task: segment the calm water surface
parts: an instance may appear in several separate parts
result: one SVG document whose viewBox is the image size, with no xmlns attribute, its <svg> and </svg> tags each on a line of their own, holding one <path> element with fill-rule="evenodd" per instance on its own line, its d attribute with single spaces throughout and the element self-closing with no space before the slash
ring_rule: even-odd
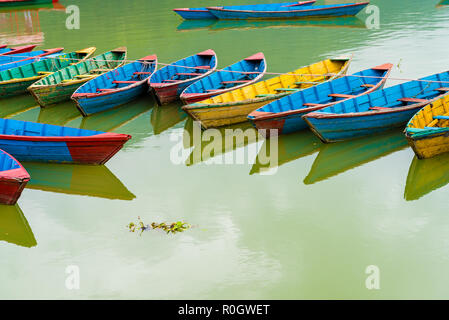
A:
<svg viewBox="0 0 449 320">
<path fill-rule="evenodd" d="M 283 137 L 279 141 L 279 167 L 275 175 L 263 175 L 266 170 L 257 151 L 266 142 L 254 139 L 238 145 L 224 145 L 219 155 L 248 151 L 250 160 L 244 165 L 208 165 L 205 158 L 177 165 L 170 162 L 170 151 L 177 142 L 170 139 L 172 134 L 192 130 L 192 124 L 176 104 L 159 108 L 149 96 L 127 106 L 83 119 L 71 102 L 41 110 L 29 95 L 0 101 L 0 117 L 132 134 L 134 138 L 104 167 L 23 163 L 33 177 L 16 207 L 0 207 L 0 298 L 58 298 L 217 299 L 236 298 L 240 299 L 449 298 L 449 155 L 418 162 L 399 130 L 379 136 L 324 146 L 309 131 Z M 271 72 L 285 72 L 335 55 L 355 53 L 350 73 L 388 62 L 396 64 L 391 76 L 403 78 L 416 78 L 449 69 L 447 37 L 449 29 L 449 6 L 439 6 L 437 0 L 372 0 L 381 10 L 380 30 L 368 30 L 364 23 L 366 13 L 351 19 L 267 22 L 182 22 L 170 9 L 176 7 L 210 5 L 208 1 L 152 0 L 117 1 L 76 1 L 81 10 L 81 30 L 66 30 L 64 7 L 73 3 L 64 0 L 59 7 L 0 13 L 0 42 L 17 44 L 34 43 L 47 48 L 64 46 L 68 51 L 95 45 L 100 53 L 126 44 L 131 59 L 157 52 L 160 62 L 170 62 L 209 48 L 216 50 L 221 67 L 259 51 L 264 51 Z M 126 225 L 139 216 L 147 223 L 184 220 L 196 227 L 182 234 L 168 235 L 154 231 L 138 235 L 127 231 Z M 376 264 L 381 270 L 381 290 L 371 292 L 365 288 L 365 267 Z M 68 291 L 65 286 L 67 265 L 78 265 L 81 273 L 81 290 Z M 183 146 L 188 153 L 202 148 L 184 137 Z M 241 4 L 242 0 L 231 0 L 228 4 Z"/>
</svg>

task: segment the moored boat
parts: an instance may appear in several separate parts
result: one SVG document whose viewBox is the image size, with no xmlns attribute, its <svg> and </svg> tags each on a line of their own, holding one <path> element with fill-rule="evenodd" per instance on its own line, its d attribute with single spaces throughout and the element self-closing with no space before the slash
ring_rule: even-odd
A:
<svg viewBox="0 0 449 320">
<path fill-rule="evenodd" d="M 94 53 L 95 49 L 94 47 L 77 51 L 48 58 L 26 65 L 19 66 L 8 70 L 0 71 L 0 98 L 13 96 L 24 93 L 27 93 L 27 88 L 35 82 L 50 74 L 66 67 L 81 60 L 87 59 L 89 57 Z"/>
<path fill-rule="evenodd" d="M 84 116 L 110 109 L 129 102 L 135 99 L 140 95 L 147 91 L 148 87 L 147 79 L 154 73 L 157 68 L 157 55 L 151 55 L 142 58 L 136 61 L 117 68 L 93 79 L 84 84 L 75 91 L 71 98 L 75 101 L 78 108 L 82 114 Z"/>
<path fill-rule="evenodd" d="M 156 71 L 148 80 L 149 85 L 153 91 L 159 104 L 166 104 L 177 100 L 182 92 L 193 83 L 207 76 L 216 70 L 217 66 L 217 60 L 216 53 L 210 49 L 191 56 L 172 63 Z"/>
<path fill-rule="evenodd" d="M 43 107 L 70 99 L 71 95 L 75 92 L 77 88 L 86 82 L 104 73 L 112 70 L 124 64 L 126 59 L 127 51 L 126 47 L 121 47 L 86 60 L 71 65 L 47 76 L 32 84 L 28 89 L 35 98 L 41 107 Z"/>
<path fill-rule="evenodd" d="M 413 116 L 413 117 L 409 122 L 405 130 L 405 134 L 410 145 L 419 159 L 430 158 L 443 153 L 449 152 L 449 94 L 443 97 L 434 101 L 430 104 L 426 106 Z M 449 93 L 449 88 L 441 86 L 440 91 Z"/>
<path fill-rule="evenodd" d="M 233 90 L 184 107 L 195 119 L 200 121 L 203 128 L 218 127 L 247 121 L 247 117 L 249 113 L 264 105 L 293 93 L 320 83 L 338 78 L 346 73 L 352 58 L 350 56 L 324 60 L 298 69 L 291 72 Z"/>
<path fill-rule="evenodd" d="M 279 4 L 263 4 L 252 6 L 233 6 L 211 7 L 207 7 L 208 10 L 219 19 L 284 19 L 299 18 L 320 17 L 353 16 L 357 14 L 369 4 L 369 2 L 361 2 L 359 3 L 353 3 L 337 4 L 313 6 L 309 5 L 303 7 L 291 6 L 286 7 Z"/>
<path fill-rule="evenodd" d="M 304 115 L 353 98 L 370 93 L 383 87 L 390 72 L 394 65 L 388 63 L 379 66 L 323 83 L 317 85 L 313 87 L 302 90 L 265 105 L 249 114 L 248 118 L 261 133 L 267 136 L 274 134 L 284 134 L 306 129 L 307 125 L 302 118 Z"/>
<path fill-rule="evenodd" d="M 28 45 L 11 48 L 8 48 L 5 44 L 3 48 L 2 46 L 0 49 L 0 56 L 16 54 L 21 53 L 29 52 L 33 50 L 37 45 Z"/>
<path fill-rule="evenodd" d="M 45 58 L 55 56 L 65 48 L 53 48 L 55 49 L 50 49 L 34 51 L 25 53 L 21 53 L 12 55 L 0 56 L 0 71 L 8 70 L 14 68 L 21 66 L 30 64 Z"/>
<path fill-rule="evenodd" d="M 333 142 L 363 136 L 374 134 L 402 126 L 408 122 L 413 116 L 418 111 L 426 105 L 432 103 L 439 98 L 448 93 L 449 89 L 444 87 L 444 83 L 449 83 L 449 71 L 448 71 L 397 85 L 346 101 L 334 105 L 305 115 L 304 119 L 316 135 L 324 142 Z"/>
<path fill-rule="evenodd" d="M 5 7 L 24 6 L 28 6 L 32 5 L 45 4 L 54 2 L 58 2 L 58 0 L 3 0 L 1 1 L 0 2 L 0 7 Z"/>
<path fill-rule="evenodd" d="M 262 78 L 266 71 L 267 66 L 264 54 L 262 53 L 257 53 L 220 70 L 192 84 L 183 91 L 180 97 L 182 101 L 186 104 L 192 103 L 204 100 L 214 96 L 253 84 Z M 189 113 L 189 108 L 185 108 L 184 110 Z"/>
<path fill-rule="evenodd" d="M 205 7 L 199 8 L 177 8 L 172 10 L 186 20 L 197 19 L 217 19 L 217 17 L 213 14 Z M 315 0 L 309 1 L 300 1 L 284 3 L 272 4 L 267 7 L 274 8 L 283 8 L 303 6 L 307 5 L 311 5 L 317 1 Z M 251 8 L 259 8 L 259 5 L 248 5 L 244 7 Z M 226 8 L 238 8 L 241 6 L 230 6 Z"/>
<path fill-rule="evenodd" d="M 24 188 L 30 179 L 30 175 L 28 173 L 18 161 L 12 156 L 3 150 L 0 150 L 0 203 L 8 205 L 14 205 L 17 201 L 21 194 Z"/>
<path fill-rule="evenodd" d="M 0 119 L 0 148 L 7 152 L 20 161 L 92 164 L 104 164 L 121 149 L 126 142 L 132 137 L 128 135 L 66 127 L 9 119 Z"/>
</svg>

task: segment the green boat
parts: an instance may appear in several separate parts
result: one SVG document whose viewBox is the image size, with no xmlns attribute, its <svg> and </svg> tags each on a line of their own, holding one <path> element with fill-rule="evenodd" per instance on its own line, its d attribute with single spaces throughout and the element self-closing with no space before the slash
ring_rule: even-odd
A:
<svg viewBox="0 0 449 320">
<path fill-rule="evenodd" d="M 81 50 L 38 61 L 33 63 L 2 71 L 0 73 L 0 98 L 15 96 L 20 94 L 27 93 L 27 88 L 35 82 L 61 69 L 68 67 L 76 61 L 77 64 L 80 59 L 83 60 L 89 58 L 95 51 L 96 47 L 92 47 Z"/>
<path fill-rule="evenodd" d="M 49 105 L 61 102 L 69 99 L 76 89 L 86 82 L 102 74 L 118 67 L 124 64 L 126 60 L 126 56 L 127 52 L 126 47 L 121 47 L 90 59 L 71 65 L 43 78 L 31 85 L 28 89 L 32 94 L 41 107 L 45 107 Z"/>
</svg>

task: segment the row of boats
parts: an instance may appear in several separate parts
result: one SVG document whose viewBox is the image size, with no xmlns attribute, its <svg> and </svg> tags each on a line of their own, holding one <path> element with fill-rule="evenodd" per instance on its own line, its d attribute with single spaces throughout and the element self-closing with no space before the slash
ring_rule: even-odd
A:
<svg viewBox="0 0 449 320">
<path fill-rule="evenodd" d="M 261 79 L 266 75 L 267 63 L 263 53 L 257 53 L 219 70 L 217 56 L 213 50 L 207 50 L 169 64 L 158 63 L 156 54 L 127 63 L 127 48 L 121 47 L 91 58 L 96 48 L 88 48 L 70 53 L 63 53 L 61 48 L 43 50 L 35 55 L 17 53 L 6 47 L 0 57 L 0 97 L 31 93 L 42 108 L 72 98 L 82 114 L 86 116 L 122 105 L 133 100 L 150 89 L 161 106 L 181 98 L 186 105 L 182 108 L 191 118 L 199 122 L 204 129 L 224 126 L 249 121 L 267 137 L 309 129 L 325 143 L 370 135 L 408 124 L 406 130 L 407 139 L 419 158 L 427 158 L 449 150 L 449 87 L 449 71 L 383 89 L 393 65 L 388 63 L 346 75 L 353 56 L 330 58 L 266 80 Z M 4 203 L 15 203 L 27 179 L 18 161 L 32 161 L 66 163 L 105 164 L 132 136 L 8 119 L 0 119 L 0 147 L 3 151 L 4 177 L 9 189 L 2 193 Z"/>
<path fill-rule="evenodd" d="M 323 5 L 314 5 L 317 0 L 305 1 L 281 3 L 248 5 L 230 6 L 216 6 L 196 8 L 179 8 L 172 10 L 186 20 L 207 19 L 288 19 L 299 18 L 324 17 L 353 16 L 357 14 L 367 6 L 369 2 L 350 3 Z"/>
</svg>

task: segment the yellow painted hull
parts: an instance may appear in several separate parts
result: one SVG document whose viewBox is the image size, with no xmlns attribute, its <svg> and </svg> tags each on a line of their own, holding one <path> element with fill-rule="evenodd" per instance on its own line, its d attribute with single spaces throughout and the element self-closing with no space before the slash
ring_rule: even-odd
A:
<svg viewBox="0 0 449 320">
<path fill-rule="evenodd" d="M 427 159 L 445 153 L 449 153 L 449 95 L 447 95 L 422 108 L 410 121 L 406 129 L 406 136 L 409 144 L 419 159 Z M 448 119 L 438 119 L 435 117 L 440 117 L 442 116 Z"/>
<path fill-rule="evenodd" d="M 264 81 L 259 82 L 192 104 L 183 107 L 184 111 L 195 120 L 201 122 L 201 125 L 204 129 L 224 126 L 246 122 L 248 114 L 265 105 L 292 93 L 339 77 L 344 75 L 348 69 L 351 58 L 342 58 L 338 59 L 328 59 Z"/>
</svg>

